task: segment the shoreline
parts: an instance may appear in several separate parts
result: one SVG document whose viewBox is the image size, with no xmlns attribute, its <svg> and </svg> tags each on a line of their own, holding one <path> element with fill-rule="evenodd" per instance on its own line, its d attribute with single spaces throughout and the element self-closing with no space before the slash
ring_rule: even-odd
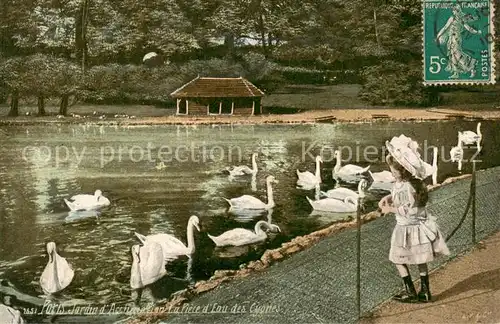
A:
<svg viewBox="0 0 500 324">
<path fill-rule="evenodd" d="M 76 117 L 68 116 L 60 118 L 54 115 L 48 116 L 38 116 L 0 117 L 0 126 L 11 125 L 35 125 L 58 124 L 75 124 L 90 123 L 100 125 L 113 125 L 130 126 L 141 125 L 145 126 L 162 125 L 208 125 L 215 124 L 240 125 L 263 124 L 310 124 L 343 122 L 360 123 L 378 121 L 419 122 L 457 120 L 475 121 L 484 120 L 500 120 L 500 110 L 478 111 L 467 111 L 448 109 L 397 109 L 327 109 L 310 110 L 294 114 L 273 114 L 253 116 L 180 116 L 171 115 L 165 116 L 137 116 L 132 118 L 114 117 L 101 118 L 94 116 L 80 116 Z"/>
</svg>

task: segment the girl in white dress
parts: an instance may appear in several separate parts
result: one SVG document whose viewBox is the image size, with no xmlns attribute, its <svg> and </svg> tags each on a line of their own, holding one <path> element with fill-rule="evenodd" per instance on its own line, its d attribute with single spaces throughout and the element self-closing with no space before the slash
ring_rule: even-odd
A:
<svg viewBox="0 0 500 324">
<path fill-rule="evenodd" d="M 405 293 L 395 296 L 394 299 L 404 303 L 427 302 L 431 300 L 427 263 L 432 261 L 437 254 L 449 255 L 449 251 L 443 236 L 438 227 L 434 217 L 427 212 L 426 207 L 428 200 L 428 194 L 426 186 L 422 180 L 432 174 L 433 167 L 421 160 L 420 155 L 417 151 L 417 143 L 401 134 L 401 136 L 385 143 L 390 153 L 386 159 L 392 173 L 396 179 L 390 194 L 379 201 L 379 206 L 383 213 L 394 213 L 396 217 L 396 224 L 392 233 L 389 260 L 395 264 L 404 283 Z M 421 291 L 417 294 L 408 269 L 409 264 L 418 265 L 421 282 Z"/>
</svg>

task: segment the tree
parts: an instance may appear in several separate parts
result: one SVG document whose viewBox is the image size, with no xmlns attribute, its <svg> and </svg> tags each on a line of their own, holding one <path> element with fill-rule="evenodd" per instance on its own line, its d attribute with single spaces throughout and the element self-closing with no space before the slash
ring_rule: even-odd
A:
<svg viewBox="0 0 500 324">
<path fill-rule="evenodd" d="M 377 0 L 366 1 L 358 0 L 346 2 L 346 8 L 349 18 L 345 23 L 348 30 L 353 38 L 353 51 L 358 56 L 366 56 L 382 57 L 391 55 L 396 45 L 403 37 L 407 37 L 399 27 L 401 18 L 401 9 L 399 5 L 389 4 L 385 2 Z"/>
<path fill-rule="evenodd" d="M 414 61 L 408 64 L 390 60 L 383 60 L 381 64 L 368 67 L 365 69 L 363 75 L 365 79 L 362 90 L 360 94 L 361 98 L 375 105 L 422 105 L 429 104 L 430 97 L 427 89 L 422 85 L 421 78 L 422 78 L 421 65 L 420 61 Z"/>
<path fill-rule="evenodd" d="M 187 20 L 188 24 L 184 26 L 194 38 L 199 47 L 202 49 L 209 47 L 210 43 L 210 38 L 214 36 L 212 31 L 213 26 L 211 23 L 214 19 L 214 17 L 220 9 L 221 0 L 175 0 L 183 20 Z"/>
<path fill-rule="evenodd" d="M 2 104 L 6 103 L 8 94 L 8 91 L 7 86 L 3 77 L 2 76 L 2 69 L 0 68 L 0 104 Z M 3 56 L 1 51 L 0 54 L 0 67 L 3 66 L 5 62 L 5 58 Z"/>
<path fill-rule="evenodd" d="M 9 116 L 19 116 L 19 99 L 20 95 L 27 93 L 29 89 L 26 82 L 26 77 L 28 72 L 28 68 L 23 57 L 14 57 L 6 60 L 0 67 L 0 79 L 3 80 L 4 86 L 8 92 L 11 96 L 10 105 Z"/>
<path fill-rule="evenodd" d="M 283 81 L 280 74 L 277 71 L 277 65 L 269 61 L 264 55 L 259 53 L 250 52 L 242 55 L 240 62 L 244 70 L 244 76 L 261 89 L 268 93 L 276 89 Z"/>
<path fill-rule="evenodd" d="M 27 70 L 24 79 L 25 85 L 31 89 L 31 94 L 37 96 L 38 115 L 42 116 L 46 114 L 45 107 L 45 99 L 56 95 L 56 75 L 59 69 L 60 60 L 50 55 L 36 54 L 26 58 L 26 62 Z"/>
<path fill-rule="evenodd" d="M 27 38 L 34 39 L 29 35 L 35 32 L 31 23 L 30 15 L 29 14 L 32 9 L 31 3 L 27 1 L 3 0 L 0 3 L 0 43 L 2 50 L 8 57 L 19 53 L 17 49 L 19 40 L 20 38 L 22 40 Z"/>
<path fill-rule="evenodd" d="M 155 51 L 167 56 L 179 51 L 188 51 L 199 46 L 191 32 L 191 25 L 184 17 L 175 0 L 154 0 L 146 2 L 139 2 L 131 0 L 119 1 L 112 1 L 96 0 L 91 2 L 89 9 L 87 36 L 89 56 L 96 57 L 107 57 L 119 54 L 127 59 L 125 63 L 133 63 L 135 58 L 141 59 L 145 52 Z"/>
<path fill-rule="evenodd" d="M 302 8 L 302 12 L 298 11 L 294 20 L 301 23 L 289 31 L 286 38 L 284 37 L 274 53 L 274 57 L 280 60 L 300 62 L 301 61 L 308 64 L 315 63 L 320 66 L 330 65 L 347 60 L 352 59 L 354 54 L 352 50 L 354 38 L 351 32 L 346 26 L 346 20 L 350 18 L 343 2 L 336 0 L 307 0 L 307 9 Z"/>
<path fill-rule="evenodd" d="M 76 18 L 78 10 L 78 2 L 75 0 L 57 1 L 45 0 L 34 0 L 25 5 L 22 10 L 22 15 L 18 15 L 21 19 L 16 22 L 15 27 L 15 34 L 16 44 L 18 47 L 31 49 L 38 52 L 60 53 L 68 57 L 74 52 L 75 46 L 75 40 Z"/>
<path fill-rule="evenodd" d="M 59 115 L 66 115 L 68 110 L 70 96 L 75 95 L 78 91 L 82 83 L 82 78 L 83 72 L 78 65 L 67 61 L 62 59 L 56 59 L 54 63 L 56 69 L 51 73 L 54 73 L 55 80 L 54 81 L 54 94 L 61 98 L 59 109 Z"/>
<path fill-rule="evenodd" d="M 353 16 L 348 22 L 348 28 L 357 35 L 355 39 L 353 49 L 358 57 L 366 57 L 371 64 L 363 69 L 363 88 L 361 92 L 361 96 L 373 103 L 382 104 L 428 104 L 435 94 L 421 86 L 422 78 L 421 62 L 422 58 L 421 47 L 422 42 L 421 31 L 421 12 L 420 3 L 406 2 L 390 4 L 374 1 L 368 4 L 359 0 L 349 2 L 348 10 Z"/>
<path fill-rule="evenodd" d="M 250 7 L 250 17 L 252 20 L 254 29 L 261 38 L 260 42 L 265 56 L 268 57 L 272 52 L 274 46 L 284 41 L 287 41 L 296 37 L 298 33 L 302 30 L 304 21 L 311 23 L 310 16 L 314 9 L 312 5 L 307 1 L 301 2 L 290 0 L 252 0 Z"/>
</svg>

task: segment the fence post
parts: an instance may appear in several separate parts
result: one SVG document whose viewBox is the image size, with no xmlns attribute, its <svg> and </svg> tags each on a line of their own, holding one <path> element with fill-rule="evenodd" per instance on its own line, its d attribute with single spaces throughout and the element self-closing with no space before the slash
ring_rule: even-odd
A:
<svg viewBox="0 0 500 324">
<path fill-rule="evenodd" d="M 361 285 L 361 274 L 360 276 L 361 266 L 361 214 L 362 198 L 358 196 L 357 213 L 356 217 L 357 227 L 357 256 L 356 279 L 356 302 L 358 319 L 362 318 L 361 317 L 361 297 L 360 293 Z"/>
<path fill-rule="evenodd" d="M 472 242 L 474 246 L 476 243 L 476 160 L 472 160 L 472 177 L 471 181 L 472 183 L 471 187 L 472 203 L 471 209 L 472 207 Z"/>
</svg>

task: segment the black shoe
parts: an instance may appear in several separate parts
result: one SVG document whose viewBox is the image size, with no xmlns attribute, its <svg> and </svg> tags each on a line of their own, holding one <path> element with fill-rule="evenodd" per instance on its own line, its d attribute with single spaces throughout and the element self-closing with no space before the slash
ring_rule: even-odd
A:
<svg viewBox="0 0 500 324">
<path fill-rule="evenodd" d="M 421 286 L 420 291 L 418 294 L 418 300 L 422 302 L 430 302 L 432 298 L 429 285 L 429 279 L 428 275 L 427 275 L 419 277 L 421 278 Z"/>
<path fill-rule="evenodd" d="M 407 276 L 402 278 L 404 283 L 405 291 L 404 293 L 400 294 L 394 296 L 393 299 L 399 302 L 406 303 L 416 303 L 420 300 L 419 299 L 410 275 Z"/>
</svg>

